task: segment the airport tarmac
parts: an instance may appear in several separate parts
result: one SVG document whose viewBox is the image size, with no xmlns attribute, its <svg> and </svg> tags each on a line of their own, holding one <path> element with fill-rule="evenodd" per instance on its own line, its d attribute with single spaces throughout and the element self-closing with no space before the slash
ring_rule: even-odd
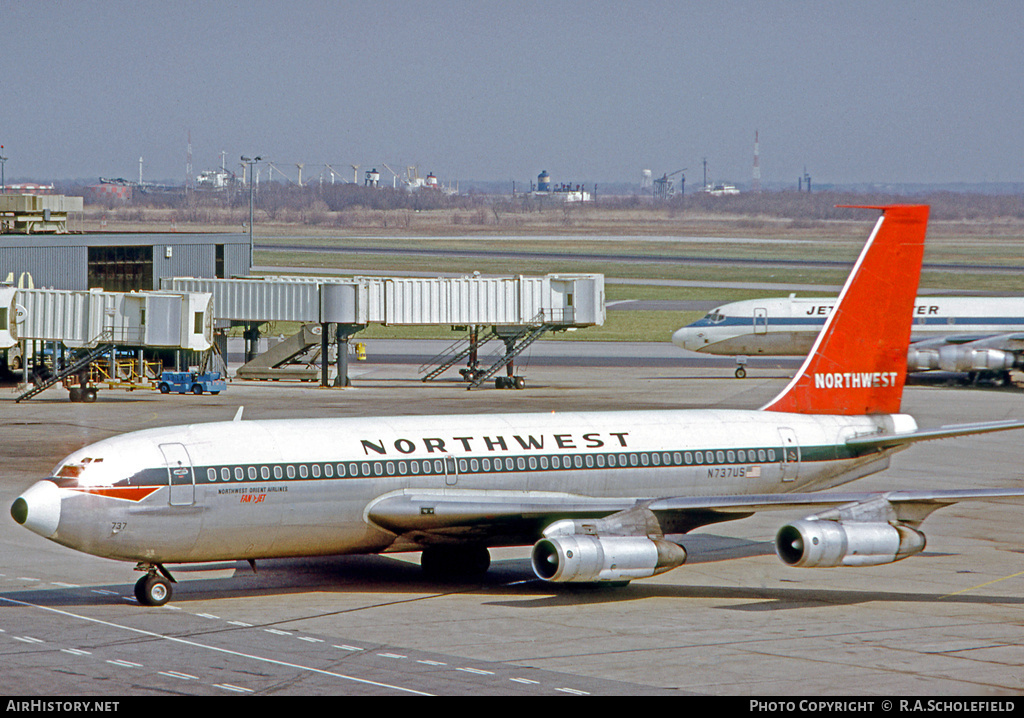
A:
<svg viewBox="0 0 1024 718">
<path fill-rule="evenodd" d="M 492 568 L 482 580 L 438 583 L 422 577 L 416 554 L 260 561 L 255 574 L 245 562 L 169 567 L 178 582 L 170 605 L 143 609 L 133 598 L 133 566 L 81 554 L 38 537 L 4 517 L 0 524 L 0 691 L 7 694 L 57 696 L 399 694 L 643 695 L 673 693 L 758 696 L 807 695 L 1007 695 L 1024 691 L 1024 547 L 1020 539 L 1022 504 L 970 502 L 941 509 L 923 524 L 930 543 L 922 554 L 892 565 L 869 568 L 794 569 L 777 560 L 770 541 L 779 525 L 800 515 L 773 511 L 682 536 L 691 558 L 686 566 L 618 589 L 569 588 L 540 582 L 529 569 L 529 547 L 494 550 Z M 23 404 L 0 401 L 0 502 L 5 506 L 73 449 L 113 434 L 156 426 L 231 419 L 241 405 L 246 419 L 327 416 L 701 407 L 758 408 L 783 387 L 791 369 L 750 366 L 747 380 L 732 379 L 732 360 L 702 362 L 680 353 L 678 365 L 661 360 L 662 345 L 624 345 L 612 363 L 599 343 L 579 342 L 561 358 L 527 365 L 527 390 L 466 389 L 453 370 L 437 383 L 420 383 L 415 360 L 353 362 L 354 389 L 320 389 L 310 384 L 234 382 L 218 397 L 101 390 L 96 404 L 69 404 L 65 392 L 54 388 Z M 890 469 L 847 486 L 859 490 L 1020 486 L 1022 431 L 921 443 L 896 456 Z M 911 386 L 905 391 L 903 408 L 923 427 L 1021 417 L 1022 391 Z M 429 355 L 429 348 L 407 348 L 405 356 Z"/>
</svg>

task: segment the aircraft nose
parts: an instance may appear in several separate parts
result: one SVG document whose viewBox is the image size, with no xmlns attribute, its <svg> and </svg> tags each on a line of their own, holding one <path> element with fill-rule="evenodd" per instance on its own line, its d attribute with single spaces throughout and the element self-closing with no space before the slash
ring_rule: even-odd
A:
<svg viewBox="0 0 1024 718">
<path fill-rule="evenodd" d="M 692 330 L 688 327 L 682 327 L 674 332 L 672 336 L 672 342 L 679 347 L 686 349 L 691 349 L 688 345 L 692 335 Z"/>
<path fill-rule="evenodd" d="M 60 490 L 52 481 L 40 481 L 33 485 L 14 501 L 11 507 L 11 516 L 18 523 L 38 534 L 50 539 L 56 533 L 60 518 Z"/>
</svg>

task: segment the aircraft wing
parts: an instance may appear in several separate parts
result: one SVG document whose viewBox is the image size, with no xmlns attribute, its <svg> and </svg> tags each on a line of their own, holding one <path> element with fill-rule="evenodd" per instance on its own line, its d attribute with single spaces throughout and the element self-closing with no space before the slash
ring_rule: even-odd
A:
<svg viewBox="0 0 1024 718">
<path fill-rule="evenodd" d="M 366 509 L 366 519 L 400 536 L 394 550 L 410 550 L 413 546 L 474 541 L 495 545 L 529 544 L 542 536 L 545 529 L 557 521 L 576 520 L 584 530 L 589 519 L 603 535 L 658 536 L 684 533 L 709 524 L 740 519 L 765 510 L 808 510 L 823 518 L 833 518 L 822 510 L 834 509 L 835 519 L 872 520 L 895 520 L 914 525 L 938 508 L 966 500 L 1024 500 L 1024 490 L 1008 489 L 773 494 L 683 497 L 603 499 L 561 493 L 447 489 L 441 490 L 404 490 L 381 496 Z"/>
<path fill-rule="evenodd" d="M 997 334 L 953 334 L 925 339 L 918 341 L 912 342 L 911 346 L 918 349 L 935 348 L 950 344 L 963 346 L 968 345 L 977 349 L 998 349 L 1003 351 L 1018 352 L 1024 351 L 1024 333 L 1016 332 Z"/>
</svg>

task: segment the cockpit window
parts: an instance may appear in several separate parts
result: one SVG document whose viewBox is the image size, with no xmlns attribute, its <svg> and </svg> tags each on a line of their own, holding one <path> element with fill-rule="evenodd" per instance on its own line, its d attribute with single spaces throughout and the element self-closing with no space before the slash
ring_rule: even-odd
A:
<svg viewBox="0 0 1024 718">
<path fill-rule="evenodd" d="M 74 464 L 70 463 L 62 466 L 57 473 L 56 476 L 62 478 L 76 478 L 81 475 L 85 467 L 81 464 Z"/>
<path fill-rule="evenodd" d="M 715 324 L 720 323 L 726 319 L 725 315 L 721 313 L 719 309 L 716 308 L 707 314 L 706 319 Z"/>
</svg>

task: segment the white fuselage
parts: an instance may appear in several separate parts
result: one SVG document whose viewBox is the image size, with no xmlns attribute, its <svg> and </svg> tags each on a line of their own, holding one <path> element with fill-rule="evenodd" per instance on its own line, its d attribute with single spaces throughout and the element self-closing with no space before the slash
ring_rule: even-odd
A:
<svg viewBox="0 0 1024 718">
<path fill-rule="evenodd" d="M 915 431 L 913 419 L 906 415 L 830 416 L 723 410 L 696 410 L 252 421 L 203 424 L 139 431 L 104 440 L 71 454 L 55 469 L 53 478 L 38 483 L 25 493 L 34 509 L 25 526 L 60 543 L 101 556 L 153 563 L 411 550 L 417 545 L 376 524 L 367 515 L 368 507 L 383 496 L 409 489 L 496 491 L 525 498 L 553 492 L 584 497 L 658 497 L 781 493 L 828 488 L 887 467 L 889 451 L 858 454 L 847 449 L 845 440 L 857 435 Z"/>
<path fill-rule="evenodd" d="M 686 350 L 719 355 L 806 355 L 835 304 L 835 298 L 800 298 L 791 296 L 784 298 L 769 298 L 735 302 L 718 307 L 701 319 L 674 332 L 672 342 Z M 914 306 L 911 338 L 913 342 L 953 335 L 982 336 L 1024 331 L 1024 297 L 918 297 Z"/>
</svg>

